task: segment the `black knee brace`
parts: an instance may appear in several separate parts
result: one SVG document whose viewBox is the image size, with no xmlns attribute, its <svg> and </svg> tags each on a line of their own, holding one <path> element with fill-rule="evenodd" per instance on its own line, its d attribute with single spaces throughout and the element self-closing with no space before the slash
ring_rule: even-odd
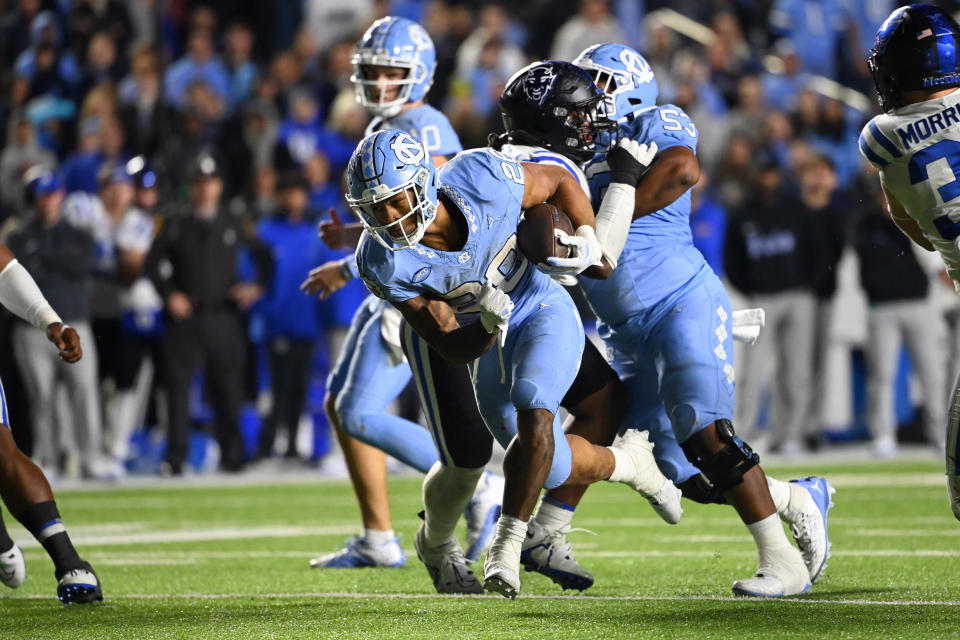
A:
<svg viewBox="0 0 960 640">
<path fill-rule="evenodd" d="M 726 446 L 709 457 L 705 459 L 692 450 L 688 441 L 681 445 L 689 461 L 702 471 L 708 480 L 713 484 L 714 490 L 722 494 L 743 482 L 743 475 L 750 469 L 759 463 L 759 456 L 735 434 L 731 421 L 724 419 L 716 420 L 716 430 L 721 441 Z"/>
<path fill-rule="evenodd" d="M 703 504 L 726 504 L 725 499 L 720 491 L 706 480 L 702 474 L 696 474 L 685 481 L 676 483 L 676 485 L 682 492 L 682 496 L 695 502 Z"/>
</svg>

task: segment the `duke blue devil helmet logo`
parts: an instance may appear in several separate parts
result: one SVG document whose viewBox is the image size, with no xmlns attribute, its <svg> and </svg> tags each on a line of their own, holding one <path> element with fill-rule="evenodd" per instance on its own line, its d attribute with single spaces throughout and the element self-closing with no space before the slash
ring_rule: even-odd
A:
<svg viewBox="0 0 960 640">
<path fill-rule="evenodd" d="M 878 93 L 881 108 L 887 112 L 905 105 L 904 92 L 912 90 L 932 90 L 960 86 L 960 69 L 957 50 L 960 43 L 960 28 L 954 20 L 940 8 L 925 4 L 914 4 L 894 10 L 879 29 L 875 43 L 868 56 L 868 65 Z"/>
<path fill-rule="evenodd" d="M 568 62 L 549 61 L 532 64 L 518 71 L 507 83 L 500 100 L 500 109 L 506 131 L 515 143 L 540 145 L 582 162 L 588 161 L 607 144 L 616 131 L 616 124 L 611 118 L 612 104 L 596 86 L 585 71 Z"/>
<path fill-rule="evenodd" d="M 613 98 L 614 110 L 614 119 L 619 120 L 632 118 L 635 113 L 654 107 L 657 101 L 659 91 L 657 80 L 649 63 L 636 51 L 628 46 L 612 43 L 594 45 L 582 51 L 573 63 L 591 74 L 596 85 L 609 96 Z"/>
<path fill-rule="evenodd" d="M 422 26 L 408 19 L 400 17 L 385 17 L 373 23 L 358 43 L 352 60 L 353 72 L 351 79 L 356 88 L 357 100 L 376 115 L 387 118 L 397 115 L 404 104 L 423 99 L 431 86 L 436 66 L 436 52 L 430 36 Z M 375 79 L 368 79 L 366 72 L 367 66 L 381 66 L 405 69 L 407 73 L 403 79 L 380 83 Z M 392 86 L 399 88 L 396 96 L 388 101 L 384 90 Z M 376 87 L 380 88 L 379 95 L 374 95 Z"/>
<path fill-rule="evenodd" d="M 360 142 L 352 155 L 347 168 L 347 202 L 360 219 L 371 236 L 387 249 L 394 250 L 405 248 L 418 243 L 436 216 L 438 201 L 436 171 L 431 158 L 418 140 L 401 130 L 382 130 L 369 135 Z M 407 211 L 398 219 L 384 223 L 377 218 L 378 205 L 400 193 L 405 193 Z M 404 207 L 402 202 L 397 207 Z"/>
</svg>

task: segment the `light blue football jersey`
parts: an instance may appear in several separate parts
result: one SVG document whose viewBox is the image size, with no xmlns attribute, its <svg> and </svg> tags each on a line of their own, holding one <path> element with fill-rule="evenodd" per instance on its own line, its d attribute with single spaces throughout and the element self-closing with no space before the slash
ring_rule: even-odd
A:
<svg viewBox="0 0 960 640">
<path fill-rule="evenodd" d="M 445 115 L 433 107 L 425 104 L 402 112 L 390 119 L 376 118 L 368 125 L 366 136 L 378 130 L 393 129 L 399 129 L 407 132 L 420 140 L 428 154 L 432 156 L 440 155 L 449 158 L 464 149 L 456 133 Z"/>
<path fill-rule="evenodd" d="M 581 276 L 579 280 L 595 313 L 605 323 L 615 325 L 657 303 L 695 276 L 707 265 L 703 257 L 694 246 L 690 226 L 690 192 L 688 191 L 665 208 L 633 221 L 624 250 L 611 277 L 606 280 L 597 280 Z M 657 142 L 659 152 L 681 145 L 696 153 L 697 129 L 687 115 L 677 106 L 666 104 L 639 113 L 633 121 L 620 124 L 620 133 L 642 143 Z M 605 161 L 594 162 L 586 167 L 594 209 L 599 207 L 610 180 L 609 167 Z"/>
<path fill-rule="evenodd" d="M 488 148 L 464 151 L 437 170 L 440 195 L 461 211 L 467 222 L 468 237 L 462 250 L 448 252 L 435 250 L 422 244 L 394 251 L 388 250 L 364 232 L 356 255 L 361 276 L 375 295 L 394 303 L 399 303 L 421 295 L 429 299 L 441 299 L 449 303 L 462 322 L 468 322 L 477 310 L 475 303 L 482 285 L 490 281 L 510 296 L 515 305 L 510 321 L 511 327 L 523 321 L 547 294 L 562 289 L 546 275 L 532 266 L 516 247 L 516 229 L 520 218 L 525 176 L 522 165 L 507 156 Z"/>
</svg>

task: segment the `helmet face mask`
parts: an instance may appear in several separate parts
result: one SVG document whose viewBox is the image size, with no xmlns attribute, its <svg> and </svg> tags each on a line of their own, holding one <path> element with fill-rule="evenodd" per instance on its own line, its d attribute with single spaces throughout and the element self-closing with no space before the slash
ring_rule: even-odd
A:
<svg viewBox="0 0 960 640">
<path fill-rule="evenodd" d="M 518 72 L 508 82 L 501 96 L 500 105 L 502 118 L 507 132 L 518 139 L 545 147 L 581 162 L 589 161 L 615 139 L 617 126 L 612 117 L 612 104 L 594 84 L 586 72 L 567 62 L 550 61 L 532 64 Z"/>
<path fill-rule="evenodd" d="M 360 41 L 352 58 L 353 72 L 350 79 L 355 86 L 357 101 L 376 115 L 387 118 L 396 116 L 406 104 L 424 99 L 432 83 L 436 64 L 436 53 L 431 39 L 423 27 L 413 21 L 397 17 L 387 17 L 377 21 L 369 28 Z M 382 72 L 371 74 L 372 67 L 383 67 L 405 70 L 405 76 L 400 79 L 387 79 Z M 388 98 L 393 87 L 398 89 L 396 95 Z"/>
<path fill-rule="evenodd" d="M 413 246 L 421 240 L 436 216 L 438 201 L 436 174 L 432 161 L 418 141 L 401 130 L 387 130 L 372 134 L 360 142 L 348 165 L 347 178 L 349 191 L 346 195 L 347 203 L 360 219 L 366 229 L 376 241 L 391 251 Z M 400 215 L 385 221 L 379 217 L 389 215 L 390 209 L 397 210 Z"/>
<path fill-rule="evenodd" d="M 867 63 L 876 88 L 880 105 L 885 113 L 908 104 L 905 93 L 911 91 L 931 91 L 960 86 L 960 67 L 958 57 L 960 46 L 960 28 L 948 14 L 933 5 L 916 4 L 900 8 L 891 13 L 878 30 L 875 42 L 869 53 Z"/>
</svg>

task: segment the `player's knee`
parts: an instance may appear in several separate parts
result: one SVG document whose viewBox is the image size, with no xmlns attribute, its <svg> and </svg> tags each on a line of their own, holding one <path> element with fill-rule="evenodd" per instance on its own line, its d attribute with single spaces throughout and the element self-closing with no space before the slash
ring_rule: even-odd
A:
<svg viewBox="0 0 960 640">
<path fill-rule="evenodd" d="M 718 492 L 724 493 L 742 483 L 744 474 L 759 463 L 759 456 L 734 433 L 733 427 L 729 420 L 721 419 L 699 431 L 681 444 L 687 458 L 704 474 Z"/>
<path fill-rule="evenodd" d="M 329 420 L 330 419 L 337 419 L 336 407 L 337 395 L 328 391 L 325 395 L 323 401 L 324 410 Z"/>
<path fill-rule="evenodd" d="M 339 394 L 333 403 L 333 407 L 341 430 L 348 435 L 357 439 L 363 440 L 366 431 L 365 426 L 365 413 L 362 408 L 351 398 L 349 394 Z"/>
<path fill-rule="evenodd" d="M 678 435 L 678 439 L 685 438 L 689 438 L 693 433 L 698 421 L 698 416 L 695 408 L 688 404 L 681 404 L 675 406 L 671 411 L 669 417 L 675 433 Z"/>
<path fill-rule="evenodd" d="M 701 474 L 697 474 L 684 481 L 676 483 L 676 486 L 681 489 L 683 497 L 702 504 L 725 504 L 725 500 L 721 492 L 708 482 L 704 478 Z"/>
</svg>

